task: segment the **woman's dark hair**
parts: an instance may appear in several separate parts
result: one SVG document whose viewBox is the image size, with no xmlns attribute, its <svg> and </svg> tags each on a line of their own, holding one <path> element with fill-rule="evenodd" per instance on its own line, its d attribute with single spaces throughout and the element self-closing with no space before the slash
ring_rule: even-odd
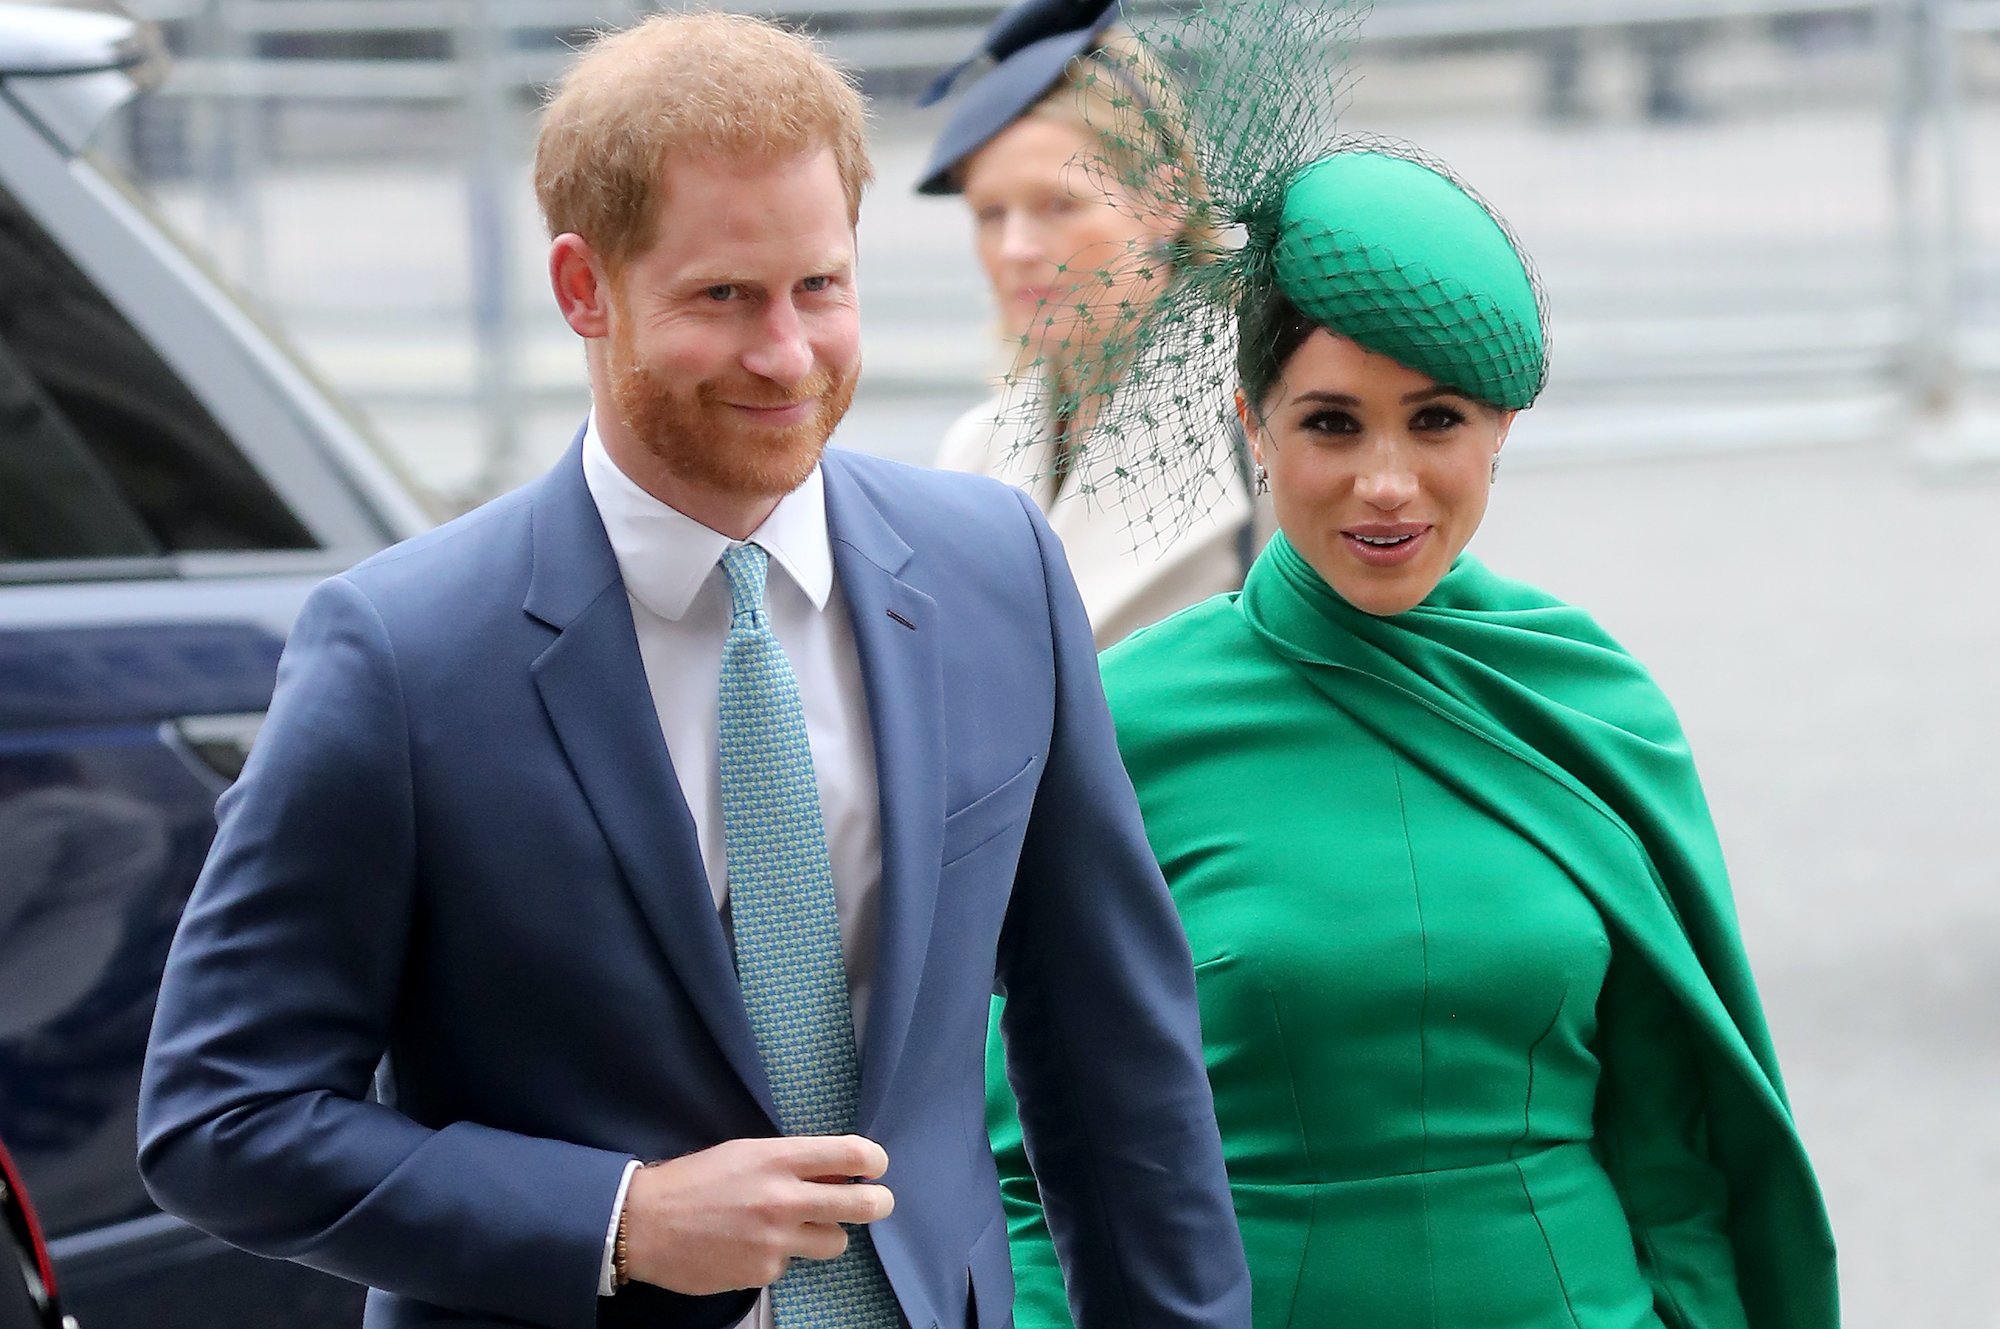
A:
<svg viewBox="0 0 2000 1329">
<path fill-rule="evenodd" d="M 1252 412 L 1260 412 L 1267 395 L 1286 363 L 1318 326 L 1296 308 L 1274 280 L 1255 282 L 1237 308 L 1238 335 L 1237 366 L 1240 385 Z"/>
</svg>

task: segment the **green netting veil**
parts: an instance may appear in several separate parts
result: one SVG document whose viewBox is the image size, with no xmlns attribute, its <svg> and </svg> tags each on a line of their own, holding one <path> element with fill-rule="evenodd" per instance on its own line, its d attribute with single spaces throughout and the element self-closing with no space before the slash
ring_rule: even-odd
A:
<svg viewBox="0 0 2000 1329">
<path fill-rule="evenodd" d="M 1167 223 L 1176 240 L 1088 258 L 1065 275 L 1069 290 L 1040 310 L 1009 375 L 1010 413 L 1024 438 L 1057 424 L 1068 430 L 1070 465 L 1090 501 L 1125 512 L 1137 543 L 1173 537 L 1208 510 L 1218 485 L 1239 483 L 1234 473 L 1218 473 L 1213 440 L 1236 428 L 1234 401 L 1239 350 L 1253 360 L 1259 348 L 1238 343 L 1239 316 L 1278 291 L 1306 318 L 1492 405 L 1514 410 L 1532 403 L 1546 376 L 1545 319 L 1540 285 L 1518 243 L 1495 212 L 1440 164 L 1405 143 L 1340 133 L 1351 75 L 1346 56 L 1362 12 L 1351 5 L 1221 0 L 1131 27 L 1132 42 L 1095 52 L 1071 66 L 1072 83 L 1100 95 L 1081 96 L 1097 145 L 1071 167 L 1115 208 Z"/>
</svg>

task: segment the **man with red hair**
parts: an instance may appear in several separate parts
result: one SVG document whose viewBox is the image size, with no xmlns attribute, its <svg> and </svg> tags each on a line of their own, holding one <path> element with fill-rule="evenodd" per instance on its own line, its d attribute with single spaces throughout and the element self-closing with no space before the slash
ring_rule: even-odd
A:
<svg viewBox="0 0 2000 1329">
<path fill-rule="evenodd" d="M 301 614 L 256 751 L 219 809 L 221 828 L 168 964 L 141 1098 L 141 1168 L 162 1205 L 230 1241 L 370 1283 L 369 1326 L 540 1324 L 879 1329 L 1009 1323 L 1012 1281 L 993 1161 L 983 1131 L 982 1063 L 990 992 L 1007 993 L 1009 1058 L 1080 1325 L 1248 1327 L 1248 1287 L 1201 1056 L 1189 954 L 1120 765 L 1083 610 L 1057 544 L 1034 506 L 1001 484 L 825 449 L 860 371 L 853 226 L 868 171 L 860 97 L 806 42 L 750 18 L 659 17 L 586 51 L 548 109 L 536 163 L 556 300 L 585 347 L 594 411 L 549 476 L 323 584 Z"/>
</svg>

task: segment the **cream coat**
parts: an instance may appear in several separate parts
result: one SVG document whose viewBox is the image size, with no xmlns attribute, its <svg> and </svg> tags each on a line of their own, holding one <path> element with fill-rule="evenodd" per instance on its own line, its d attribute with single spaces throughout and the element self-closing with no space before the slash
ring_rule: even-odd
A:
<svg viewBox="0 0 2000 1329">
<path fill-rule="evenodd" d="M 1205 469 L 1214 478 L 1191 497 L 1177 492 L 1165 475 L 1150 475 L 1134 492 L 1079 492 L 1088 474 L 1072 472 L 1056 494 L 1048 481 L 1057 460 L 1053 438 L 1022 409 L 1019 391 L 1001 391 L 964 414 L 948 429 L 935 462 L 940 468 L 988 475 L 1014 484 L 1034 498 L 1063 544 L 1101 651 L 1142 627 L 1210 596 L 1240 588 L 1244 570 L 1241 533 L 1254 512 L 1226 434 L 1218 430 L 1209 443 Z M 1189 500 L 1201 503 L 1202 511 L 1148 525 L 1144 513 L 1163 513 Z M 1250 552 L 1255 554 L 1272 528 L 1264 499 Z"/>
</svg>

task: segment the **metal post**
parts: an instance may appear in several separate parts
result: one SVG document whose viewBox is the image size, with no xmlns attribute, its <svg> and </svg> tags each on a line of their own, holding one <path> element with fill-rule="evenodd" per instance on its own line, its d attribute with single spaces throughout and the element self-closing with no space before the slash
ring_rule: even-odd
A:
<svg viewBox="0 0 2000 1329">
<path fill-rule="evenodd" d="M 1904 95 L 1895 134 L 1895 173 L 1905 274 L 1912 318 L 1909 387 L 1919 454 L 1932 457 L 1951 451 L 1958 428 L 1963 386 L 1959 354 L 1959 286 L 1964 268 L 1965 182 L 1959 75 L 1947 8 L 1952 0 L 1909 0 L 1901 15 Z"/>
<path fill-rule="evenodd" d="M 1950 239 L 1952 164 L 1946 145 L 1946 104 L 1952 101 L 1950 47 L 1941 0 L 1889 0 L 1882 7 L 1882 21 L 1893 37 L 1900 64 L 1894 121 L 1890 127 L 1890 175 L 1896 191 L 1896 231 L 1909 318 L 1906 380 L 1919 454 L 1933 453 L 1949 431 L 1958 393 L 1956 354 L 1956 299 Z"/>
<path fill-rule="evenodd" d="M 1967 290 L 1976 273 L 1971 243 L 1970 188 L 1973 164 L 1967 150 L 1966 109 L 1970 93 L 1960 56 L 1962 38 L 1951 18 L 1958 0 L 1932 0 L 1936 11 L 1932 31 L 1938 126 L 1940 247 L 1938 283 L 1944 345 L 1943 365 L 1950 379 L 1941 383 L 1936 409 L 1956 415 L 1964 410 L 1965 370 L 1963 348 Z"/>
<path fill-rule="evenodd" d="M 1963 95 L 1955 39 L 1949 13 L 1953 0 L 1926 0 L 1927 75 L 1932 91 L 1936 133 L 1936 249 L 1932 275 L 1932 306 L 1936 313 L 1939 345 L 1938 369 L 1929 406 L 1941 415 L 1950 411 L 1961 388 L 1957 349 L 1960 321 L 1960 282 L 1965 271 L 1965 176 L 1969 164 L 1964 157 Z"/>
<path fill-rule="evenodd" d="M 201 184 L 203 232 L 219 265 L 227 264 L 226 248 L 220 241 L 229 227 L 226 177 L 229 161 L 224 138 L 222 115 L 225 93 L 218 80 L 191 100 L 187 130 L 192 168 Z M 225 0 L 203 0 L 195 31 L 195 47 L 206 55 L 213 69 L 220 66 L 226 43 L 224 32 L 226 25 Z"/>
<path fill-rule="evenodd" d="M 264 303 L 269 303 L 269 267 L 261 199 L 264 168 L 263 144 L 272 108 L 270 101 L 245 90 L 231 90 L 222 111 L 225 134 L 227 200 L 236 242 L 236 275 L 240 284 Z M 247 69 L 257 53 L 248 33 L 251 26 L 239 0 L 223 0 L 216 57 L 226 69 Z"/>
<path fill-rule="evenodd" d="M 476 0 L 461 0 L 456 6 L 455 32 L 468 140 L 467 194 L 471 280 L 470 305 L 477 367 L 475 377 L 485 456 L 476 476 L 480 499 L 514 481 L 520 446 L 519 375 L 521 360 L 510 272 L 512 251 L 507 202 L 513 123 L 504 61 L 503 30 L 486 5 Z"/>
<path fill-rule="evenodd" d="M 1966 73 L 1966 53 L 1975 40 L 2000 41 L 2000 5 L 1990 0 L 1954 0 L 1947 16 L 1953 77 L 1946 133 L 1950 181 L 1948 200 L 1949 234 L 1961 351 L 1960 368 L 1966 379 L 1952 460 L 1989 469 L 2000 467 L 2000 408 L 1995 396 L 1994 359 L 1971 350 L 1972 326 L 1989 335 L 1993 329 L 1995 288 L 1991 283 L 1991 236 L 1980 232 L 1973 200 L 1979 195 L 1982 179 L 1975 163 L 1992 163 L 1992 149 L 1979 136 L 1991 129 L 1973 116 L 1977 89 Z"/>
</svg>

